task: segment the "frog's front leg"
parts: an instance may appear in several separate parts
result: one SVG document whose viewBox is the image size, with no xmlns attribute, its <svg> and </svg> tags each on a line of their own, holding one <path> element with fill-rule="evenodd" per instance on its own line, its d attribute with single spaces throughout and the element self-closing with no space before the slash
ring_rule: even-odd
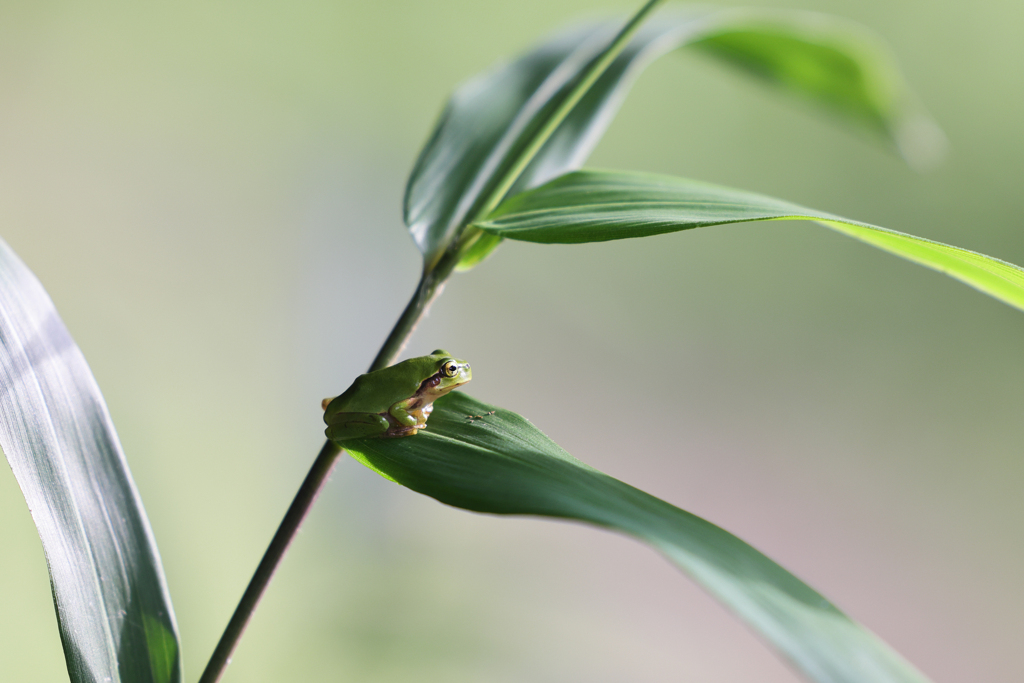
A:
<svg viewBox="0 0 1024 683">
<path fill-rule="evenodd" d="M 421 405 L 421 401 L 416 397 L 414 397 L 403 401 L 400 401 L 392 405 L 388 412 L 398 423 L 405 427 L 421 429 L 426 427 L 426 419 L 429 414 L 429 410 L 425 410 Z"/>
<path fill-rule="evenodd" d="M 325 431 L 326 436 L 333 441 L 337 442 L 347 440 L 381 435 L 385 433 L 391 426 L 388 420 L 382 415 L 370 413 L 338 413 L 330 418 L 330 423 Z"/>
</svg>

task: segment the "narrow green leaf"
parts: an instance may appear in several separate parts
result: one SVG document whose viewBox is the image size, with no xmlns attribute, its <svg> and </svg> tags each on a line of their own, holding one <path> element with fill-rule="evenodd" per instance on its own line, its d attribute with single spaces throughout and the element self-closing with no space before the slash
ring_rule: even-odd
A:
<svg viewBox="0 0 1024 683">
<path fill-rule="evenodd" d="M 558 36 L 514 62 L 484 74 L 461 86 L 452 96 L 434 132 L 417 161 L 407 185 L 404 201 L 404 217 L 413 237 L 428 262 L 447 245 L 453 234 L 479 214 L 489 212 L 532 163 L 544 163 L 537 155 L 572 108 L 610 66 L 658 0 L 649 0 L 625 26 L 613 21 L 576 29 Z M 640 47 L 649 40 L 650 31 L 638 38 Z"/>
<path fill-rule="evenodd" d="M 926 683 L 927 679 L 873 634 L 843 614 L 825 598 L 757 550 L 721 528 L 602 473 L 573 458 L 520 415 L 479 402 L 458 391 L 437 401 L 426 431 L 404 439 L 370 439 L 346 443 L 345 448 L 360 461 L 394 481 L 450 505 L 484 513 L 537 515 L 576 520 L 624 532 L 656 548 L 764 637 L 779 653 L 811 680 L 820 683 Z"/>
<path fill-rule="evenodd" d="M 508 198 L 478 226 L 491 234 L 505 238 L 542 243 L 580 243 L 648 236 L 707 226 L 741 222 L 786 219 L 812 220 L 889 252 L 951 276 L 1014 307 L 1024 310 L 1024 268 L 978 253 L 807 208 L 770 197 L 686 179 L 650 174 L 604 171 L 580 171 L 565 175 L 540 187 Z"/>
<path fill-rule="evenodd" d="M 945 139 L 940 129 L 925 114 L 908 89 L 887 48 L 875 35 L 856 23 L 825 15 L 738 9 L 733 19 L 720 22 L 718 28 L 692 44 L 694 48 L 737 67 L 751 75 L 795 96 L 821 105 L 851 119 L 893 143 L 907 162 L 918 168 L 931 166 L 945 151 Z"/>
<path fill-rule="evenodd" d="M 43 545 L 69 674 L 73 683 L 180 683 L 181 661 L 177 629 L 155 541 L 99 389 L 85 361 L 40 283 L 4 242 L 0 243 L 0 443 L 26 499 Z"/>
<path fill-rule="evenodd" d="M 888 53 L 865 30 L 838 19 L 805 13 L 691 8 L 661 12 L 645 24 L 558 126 L 516 180 L 509 194 L 539 185 L 570 170 L 579 169 L 603 135 L 636 78 L 650 62 L 682 45 L 691 45 L 761 77 L 781 90 L 819 103 L 890 137 L 909 159 L 923 164 L 941 145 L 941 133 L 915 104 Z M 456 90 L 409 177 L 403 213 L 415 242 L 429 261 L 461 227 L 481 213 L 524 151 L 533 144 L 587 68 L 612 39 L 620 25 L 617 21 L 580 26 L 555 35 L 518 59 L 475 78 Z M 468 269 L 486 257 L 501 238 L 483 235 L 461 256 L 460 269 Z"/>
</svg>

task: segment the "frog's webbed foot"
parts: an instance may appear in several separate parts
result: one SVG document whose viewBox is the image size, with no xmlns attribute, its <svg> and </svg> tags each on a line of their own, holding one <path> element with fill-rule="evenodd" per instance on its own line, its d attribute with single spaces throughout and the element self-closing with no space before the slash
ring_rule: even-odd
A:
<svg viewBox="0 0 1024 683">
<path fill-rule="evenodd" d="M 411 411 L 407 411 L 403 406 L 396 404 L 388 412 L 386 416 L 393 425 L 397 425 L 405 427 L 415 427 L 422 422 L 415 410 Z"/>
<path fill-rule="evenodd" d="M 413 426 L 415 427 L 396 426 L 398 427 L 393 427 L 381 434 L 381 438 L 393 438 L 411 436 L 418 433 L 420 427 Z"/>
<path fill-rule="evenodd" d="M 426 418 L 422 415 L 421 411 L 415 410 L 405 414 L 408 420 L 402 421 L 390 413 L 384 413 L 382 417 L 386 418 L 390 426 L 381 436 L 385 438 L 411 436 L 417 433 L 419 429 L 426 429 Z"/>
<path fill-rule="evenodd" d="M 423 429 L 426 425 L 426 421 L 429 416 L 433 406 L 431 405 L 410 409 L 397 404 L 385 415 L 392 424 L 406 427 Z"/>
</svg>

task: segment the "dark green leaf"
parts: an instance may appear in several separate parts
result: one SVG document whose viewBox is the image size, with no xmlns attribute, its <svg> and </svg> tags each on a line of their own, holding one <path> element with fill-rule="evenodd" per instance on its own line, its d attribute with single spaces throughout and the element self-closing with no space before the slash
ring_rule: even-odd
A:
<svg viewBox="0 0 1024 683">
<path fill-rule="evenodd" d="M 803 13 L 696 9 L 661 13 L 645 24 L 544 144 L 511 189 L 512 193 L 541 184 L 583 164 L 603 134 L 639 73 L 654 59 L 682 45 L 691 44 L 765 78 L 782 89 L 822 103 L 889 135 L 908 155 L 918 149 L 918 158 L 935 148 L 927 143 L 942 139 L 935 126 L 914 108 L 901 77 L 886 52 L 860 30 L 838 19 Z M 417 244 L 429 261 L 457 230 L 479 214 L 506 175 L 579 80 L 581 74 L 616 34 L 618 22 L 603 22 L 573 29 L 554 36 L 518 59 L 476 78 L 456 90 L 410 175 L 405 198 L 405 220 Z M 463 270 L 482 260 L 501 240 L 494 236 L 482 236 L 463 256 L 460 266 Z"/>
<path fill-rule="evenodd" d="M 585 76 L 608 53 L 622 53 L 604 68 L 613 73 L 622 71 L 663 34 L 677 31 L 691 20 L 687 18 L 643 28 L 628 45 L 612 43 L 623 29 L 621 22 L 604 22 L 577 28 L 554 37 L 513 62 L 483 74 L 458 88 L 451 98 L 430 140 L 421 152 L 408 181 L 404 201 L 404 218 L 414 239 L 428 261 L 444 248 L 454 233 L 480 213 L 489 211 L 509 188 L 505 187 L 510 173 L 519 178 L 519 187 L 537 177 L 535 184 L 563 172 L 570 157 L 589 154 L 597 139 L 578 150 L 577 125 L 566 121 L 563 105 L 591 89 Z M 648 2 L 626 27 L 631 26 L 656 3 Z M 561 120 L 569 135 L 562 135 L 549 127 Z M 482 256 L 468 256 L 465 263 L 478 261 Z M 574 109 L 588 108 L 581 100 Z M 548 140 L 538 153 L 536 144 Z"/>
<path fill-rule="evenodd" d="M 438 400 L 427 429 L 414 437 L 346 442 L 345 448 L 357 459 L 392 480 L 449 505 L 485 513 L 536 515 L 577 520 L 624 532 L 656 548 L 757 631 L 808 678 L 819 683 L 925 683 L 927 679 L 870 632 L 847 617 L 822 596 L 755 549 L 721 528 L 593 469 L 569 455 L 521 416 L 480 402 L 458 392 Z"/>
<path fill-rule="evenodd" d="M 563 176 L 543 186 L 508 198 L 479 226 L 487 232 L 504 238 L 543 243 L 579 243 L 648 236 L 719 224 L 780 219 L 808 219 L 909 260 L 944 273 L 1017 308 L 1024 310 L 1024 269 L 978 253 L 821 212 L 762 195 L 674 177 L 637 173 L 602 171 L 579 171 Z"/>
<path fill-rule="evenodd" d="M 72 683 L 177 683 L 182 679 L 177 630 L 155 542 L 100 391 L 82 355 L 39 282 L 4 242 L 0 243 L 0 443 L 27 501 L 44 547 L 68 670 Z"/>
</svg>

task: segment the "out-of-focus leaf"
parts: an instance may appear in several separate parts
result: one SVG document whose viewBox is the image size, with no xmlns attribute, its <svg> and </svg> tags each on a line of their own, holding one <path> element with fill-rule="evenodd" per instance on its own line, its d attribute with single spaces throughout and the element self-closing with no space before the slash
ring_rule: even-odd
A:
<svg viewBox="0 0 1024 683">
<path fill-rule="evenodd" d="M 639 173 L 586 170 L 568 174 L 541 186 L 506 199 L 479 227 L 499 237 L 542 243 L 580 243 L 648 236 L 719 224 L 784 219 L 810 219 L 901 257 L 946 274 L 1019 309 L 1024 310 L 1024 269 L 985 255 L 811 209 L 758 194 L 675 177 Z"/>
<path fill-rule="evenodd" d="M 0 243 L 0 444 L 24 494 L 43 544 L 68 669 L 72 683 L 180 683 L 181 665 L 177 629 L 155 541 L 99 389 L 82 354 L 70 336 L 41 284 L 4 242 Z"/>
<path fill-rule="evenodd" d="M 688 43 L 760 76 L 784 90 L 820 103 L 889 136 L 914 161 L 933 151 L 942 134 L 915 106 L 890 56 L 864 30 L 839 19 L 805 13 L 691 8 L 662 12 L 645 24 L 544 144 L 509 193 L 515 193 L 580 167 L 599 141 L 639 73 L 655 58 Z M 429 262 L 459 228 L 476 217 L 516 158 L 532 141 L 589 64 L 611 40 L 620 24 L 604 22 L 575 28 L 555 35 L 518 59 L 475 78 L 456 90 L 409 177 L 403 214 L 414 239 Z M 501 241 L 496 235 L 483 235 L 463 255 L 459 269 L 473 267 Z"/>
<path fill-rule="evenodd" d="M 892 142 L 907 162 L 918 168 L 928 167 L 940 158 L 945 149 L 945 139 L 941 131 L 915 100 L 885 45 L 862 25 L 836 17 L 818 14 L 747 10 L 736 10 L 736 18 L 721 22 L 718 30 L 692 43 L 693 47 L 739 68 L 773 86 L 823 106 L 858 122 Z"/>
<path fill-rule="evenodd" d="M 370 439 L 346 442 L 344 447 L 357 459 L 388 478 L 449 505 L 485 513 L 536 515 L 577 520 L 624 532 L 656 548 L 744 620 L 809 679 L 821 683 L 925 683 L 927 679 L 878 638 L 840 612 L 829 601 L 754 548 L 721 528 L 604 474 L 573 458 L 520 415 L 479 402 L 457 391 L 437 401 L 427 429 L 413 437 L 394 439 Z"/>
</svg>

